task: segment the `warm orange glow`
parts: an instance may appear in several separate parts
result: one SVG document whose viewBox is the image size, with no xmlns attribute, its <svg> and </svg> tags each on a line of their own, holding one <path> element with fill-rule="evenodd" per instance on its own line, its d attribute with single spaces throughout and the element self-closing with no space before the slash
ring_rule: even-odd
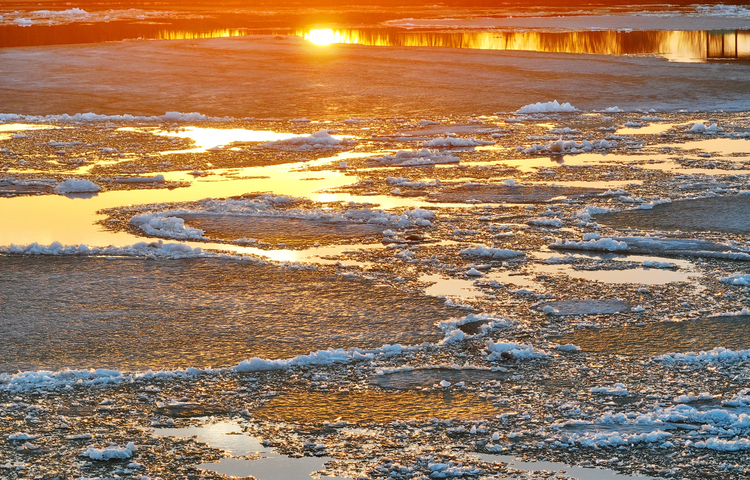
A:
<svg viewBox="0 0 750 480">
<path fill-rule="evenodd" d="M 311 29 L 296 31 L 297 35 L 317 45 L 328 45 L 333 43 L 399 47 L 434 47 L 518 51 L 532 51 L 562 53 L 583 53 L 613 55 L 638 55 L 659 54 L 671 60 L 692 61 L 710 58 L 750 57 L 750 32 L 740 31 L 717 32 L 697 31 L 614 31 L 542 32 L 538 31 L 520 32 L 504 31 L 462 32 L 408 31 L 396 29 Z"/>
<path fill-rule="evenodd" d="M 181 31 L 165 30 L 157 33 L 156 38 L 160 40 L 169 40 L 202 39 L 228 37 L 234 37 L 248 35 L 248 31 L 243 29 L 220 29 L 216 30 L 212 30 L 199 32 L 193 31 Z"/>
<path fill-rule="evenodd" d="M 339 32 L 335 32 L 331 29 L 314 29 L 303 35 L 304 39 L 318 45 L 328 45 L 334 43 L 352 43 L 350 42 L 346 42 Z"/>
</svg>

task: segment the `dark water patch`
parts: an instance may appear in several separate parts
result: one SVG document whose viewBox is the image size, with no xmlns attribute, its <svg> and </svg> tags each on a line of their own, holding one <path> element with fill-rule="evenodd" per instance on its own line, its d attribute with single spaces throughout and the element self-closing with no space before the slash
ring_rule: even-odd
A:
<svg viewBox="0 0 750 480">
<path fill-rule="evenodd" d="M 452 384 L 460 383 L 471 384 L 487 382 L 500 381 L 507 379 L 510 375 L 509 373 L 495 372 L 487 370 L 469 369 L 458 370 L 435 368 L 429 369 L 418 369 L 373 376 L 370 382 L 384 388 L 390 388 L 400 390 L 406 390 L 424 387 L 431 387 L 443 381 L 449 382 Z"/>
<path fill-rule="evenodd" d="M 750 232 L 750 195 L 741 195 L 679 201 L 671 203 L 657 205 L 649 210 L 630 210 L 614 213 L 608 213 L 593 216 L 597 222 L 617 228 L 631 227 L 636 229 L 674 231 L 710 231 L 730 233 L 745 233 Z"/>
<path fill-rule="evenodd" d="M 692 321 L 651 323 L 646 325 L 628 325 L 620 327 L 602 329 L 584 328 L 554 340 L 563 344 L 571 343 L 580 347 L 585 352 L 641 356 L 661 355 L 666 353 L 708 350 L 718 347 L 722 347 L 737 350 L 750 348 L 750 316 L 735 316 L 700 319 Z"/>
<path fill-rule="evenodd" d="M 478 186 L 462 186 L 429 195 L 428 201 L 443 203 L 461 203 L 471 201 L 475 201 L 483 203 L 533 203 L 546 202 L 561 197 L 578 197 L 597 194 L 605 191 L 600 189 L 557 186 L 535 185 L 530 186 L 514 185 L 510 186 L 500 185 L 482 185 Z"/>
<path fill-rule="evenodd" d="M 0 257 L 0 371 L 103 367 L 129 370 L 155 368 L 232 366 L 249 357 L 284 358 L 329 348 L 374 348 L 388 343 L 415 344 L 442 338 L 434 322 L 462 315 L 462 309 L 447 306 L 439 299 L 417 296 L 361 279 L 345 279 L 315 271 L 215 260 L 147 261 L 143 260 L 54 257 Z"/>
<path fill-rule="evenodd" d="M 437 419 L 462 419 L 466 420 L 488 418 L 486 416 L 502 412 L 490 402 L 470 393 L 462 392 L 416 392 L 412 391 L 384 392 L 365 391 L 365 392 L 326 393 L 314 392 L 297 392 L 275 397 L 265 404 L 252 412 L 255 417 L 268 420 L 307 423 L 331 422 L 344 421 L 354 423 L 390 423 L 394 421 Z"/>
<path fill-rule="evenodd" d="M 282 243 L 290 247 L 312 246 L 316 242 L 323 244 L 331 243 L 340 240 L 351 240 L 381 235 L 386 228 L 381 225 L 294 218 L 227 215 L 188 214 L 179 216 L 190 226 L 202 229 L 205 236 L 213 239 L 230 240 L 235 240 L 243 238 L 251 238 L 267 243 L 277 244 Z"/>
</svg>

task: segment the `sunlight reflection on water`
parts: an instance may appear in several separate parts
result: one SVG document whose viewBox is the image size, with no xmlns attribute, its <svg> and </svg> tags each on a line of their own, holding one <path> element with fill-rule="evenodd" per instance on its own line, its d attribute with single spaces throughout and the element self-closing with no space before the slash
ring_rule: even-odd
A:
<svg viewBox="0 0 750 480">
<path fill-rule="evenodd" d="M 396 28 L 340 29 L 313 29 L 297 30 L 296 35 L 318 45 L 341 44 L 352 44 L 372 46 L 411 47 L 436 47 L 512 51 L 526 51 L 615 55 L 660 55 L 672 61 L 689 62 L 709 59 L 750 58 L 750 32 L 740 30 L 718 31 L 620 31 L 616 30 L 555 32 L 543 31 L 453 31 L 449 32 L 431 31 L 410 31 Z"/>
</svg>

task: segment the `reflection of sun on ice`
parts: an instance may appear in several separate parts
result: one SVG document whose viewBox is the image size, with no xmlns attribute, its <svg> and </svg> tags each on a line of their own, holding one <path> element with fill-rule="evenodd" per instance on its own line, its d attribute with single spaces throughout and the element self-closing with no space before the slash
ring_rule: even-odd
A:
<svg viewBox="0 0 750 480">
<path fill-rule="evenodd" d="M 332 43 L 336 43 L 338 35 L 331 29 L 313 29 L 304 35 L 304 39 L 318 45 L 328 45 Z"/>
</svg>

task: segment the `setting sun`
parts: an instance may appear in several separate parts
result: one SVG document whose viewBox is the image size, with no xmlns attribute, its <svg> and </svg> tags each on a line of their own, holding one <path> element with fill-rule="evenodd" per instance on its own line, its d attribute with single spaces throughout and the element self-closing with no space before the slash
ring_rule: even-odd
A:
<svg viewBox="0 0 750 480">
<path fill-rule="evenodd" d="M 305 40 L 306 40 L 318 45 L 328 45 L 332 43 L 340 43 L 340 35 L 339 35 L 331 29 L 312 29 L 304 36 Z"/>
</svg>

